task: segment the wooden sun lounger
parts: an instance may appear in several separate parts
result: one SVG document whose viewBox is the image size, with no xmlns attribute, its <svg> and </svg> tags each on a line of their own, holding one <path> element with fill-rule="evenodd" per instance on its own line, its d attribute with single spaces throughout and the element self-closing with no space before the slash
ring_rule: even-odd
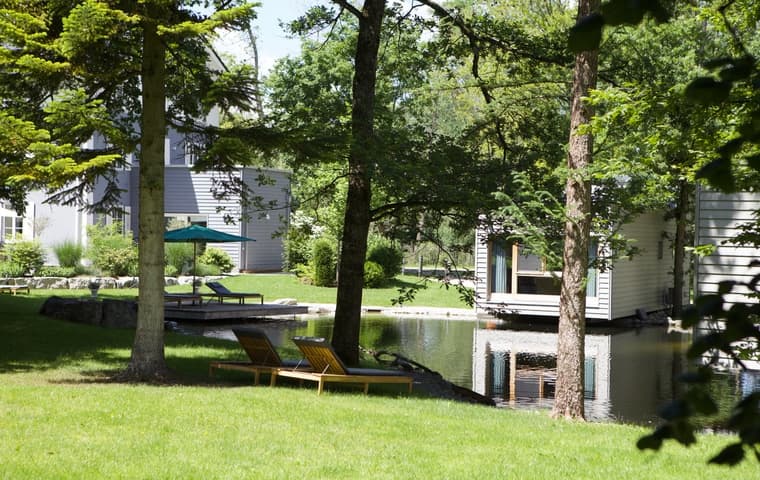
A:
<svg viewBox="0 0 760 480">
<path fill-rule="evenodd" d="M 237 299 L 239 304 L 244 304 L 246 298 L 260 298 L 260 303 L 264 304 L 264 298 L 263 294 L 257 293 L 245 293 L 233 292 L 228 289 L 219 282 L 207 282 L 206 286 L 211 289 L 214 293 L 208 294 L 202 294 L 205 296 L 212 297 L 209 301 L 216 298 L 219 303 L 223 303 L 224 299 L 230 298 Z"/>
<path fill-rule="evenodd" d="M 286 368 L 296 371 L 307 370 L 311 367 L 306 360 L 282 360 L 265 333 L 259 330 L 247 328 L 249 329 L 233 329 L 234 334 L 251 361 L 247 362 L 221 361 L 210 362 L 209 374 L 212 378 L 214 369 L 221 369 L 251 372 L 254 376 L 254 385 L 258 385 L 261 373 L 272 373 L 275 369 Z"/>
<path fill-rule="evenodd" d="M 275 384 L 277 376 L 287 377 L 316 382 L 318 394 L 321 394 L 326 383 L 350 383 L 363 385 L 365 394 L 368 393 L 369 384 L 373 383 L 388 384 L 407 384 L 410 393 L 413 387 L 413 377 L 400 371 L 346 367 L 326 340 L 322 338 L 296 337 L 292 341 L 297 345 L 312 368 L 308 371 L 291 370 L 282 368 L 272 372 L 271 385 Z"/>
<path fill-rule="evenodd" d="M 30 293 L 30 289 L 29 285 L 23 284 L 25 285 L 18 285 L 4 284 L 0 286 L 0 293 L 9 293 L 15 296 L 19 291 L 23 291 L 25 290 L 28 295 Z"/>
</svg>

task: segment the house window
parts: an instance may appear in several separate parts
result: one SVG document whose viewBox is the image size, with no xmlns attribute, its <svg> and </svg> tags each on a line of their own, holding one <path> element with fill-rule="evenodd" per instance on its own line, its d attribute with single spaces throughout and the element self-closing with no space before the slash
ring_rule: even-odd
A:
<svg viewBox="0 0 760 480">
<path fill-rule="evenodd" d="M 491 243 L 490 280 L 490 293 L 511 293 L 511 285 L 512 271 L 511 267 L 512 263 L 510 251 L 511 249 L 504 240 L 497 240 Z"/>
<path fill-rule="evenodd" d="M 562 271 L 552 271 L 547 269 L 546 261 L 542 258 L 529 252 L 522 246 L 516 244 L 510 245 L 503 240 L 496 240 L 490 243 L 490 253 L 489 292 L 495 294 L 551 295 L 556 296 L 560 294 Z M 590 265 L 588 275 L 586 290 L 589 297 L 597 297 L 598 271 L 593 265 L 597 255 L 597 243 L 592 240 L 589 250 Z"/>
<path fill-rule="evenodd" d="M 116 209 L 106 214 L 102 213 L 96 213 L 94 216 L 94 224 L 104 226 L 118 223 L 120 226 L 120 234 L 127 235 L 130 231 L 130 207 L 126 206 L 121 206 Z"/>
<path fill-rule="evenodd" d="M 2 230 L 2 240 L 12 240 L 21 238 L 23 231 L 23 218 L 16 216 L 4 216 L 0 218 L 0 227 Z"/>
<path fill-rule="evenodd" d="M 208 221 L 207 216 L 203 215 L 175 214 L 165 214 L 165 230 L 172 230 L 185 227 L 191 225 L 197 225 L 207 227 L 208 225 Z"/>
</svg>

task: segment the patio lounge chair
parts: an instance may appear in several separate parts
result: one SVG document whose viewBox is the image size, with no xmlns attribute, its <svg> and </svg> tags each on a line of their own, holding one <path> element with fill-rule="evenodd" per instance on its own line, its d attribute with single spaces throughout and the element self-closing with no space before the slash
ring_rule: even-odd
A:
<svg viewBox="0 0 760 480">
<path fill-rule="evenodd" d="M 247 328 L 249 329 L 232 329 L 234 333 L 250 360 L 249 362 L 220 361 L 211 362 L 209 368 L 209 375 L 213 377 L 213 369 L 223 369 L 250 372 L 254 373 L 254 385 L 258 385 L 261 373 L 270 373 L 274 370 L 281 368 L 286 368 L 299 371 L 309 369 L 309 363 L 304 360 L 282 360 L 266 334 L 260 330 Z"/>
<path fill-rule="evenodd" d="M 206 286 L 211 289 L 214 293 L 204 295 L 217 298 L 219 303 L 223 303 L 225 298 L 232 298 L 237 299 L 239 304 L 244 304 L 246 298 L 260 298 L 261 304 L 264 302 L 264 298 L 262 294 L 258 293 L 243 293 L 233 292 L 228 289 L 219 282 L 206 282 Z"/>
<path fill-rule="evenodd" d="M 171 293 L 164 291 L 164 303 L 173 302 L 177 302 L 177 307 L 181 307 L 184 302 L 190 302 L 191 305 L 195 305 L 197 301 L 199 305 L 203 302 L 202 296 L 199 294 L 185 293 Z"/>
<path fill-rule="evenodd" d="M 413 376 L 399 371 L 359 368 L 349 368 L 345 366 L 331 346 L 324 338 L 302 337 L 294 337 L 293 341 L 300 349 L 311 366 L 311 371 L 290 370 L 282 368 L 272 372 L 271 385 L 275 384 L 277 376 L 287 377 L 302 380 L 318 382 L 318 395 L 322 392 L 325 383 L 347 383 L 362 384 L 366 395 L 370 383 L 382 383 L 386 384 L 395 383 L 407 384 L 411 393 L 413 385 Z"/>
</svg>

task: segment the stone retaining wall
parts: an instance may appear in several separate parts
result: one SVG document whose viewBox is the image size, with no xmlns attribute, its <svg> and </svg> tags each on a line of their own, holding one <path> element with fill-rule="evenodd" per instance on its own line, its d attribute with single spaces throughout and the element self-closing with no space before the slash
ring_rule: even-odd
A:
<svg viewBox="0 0 760 480">
<path fill-rule="evenodd" d="M 96 281 L 100 283 L 100 288 L 112 289 L 125 288 L 137 288 L 139 284 L 139 277 L 74 277 L 70 278 L 62 277 L 16 277 L 14 278 L 1 278 L 0 283 L 14 285 L 27 285 L 31 288 L 36 289 L 88 289 L 88 286 L 91 281 Z M 165 286 L 182 285 L 191 285 L 193 277 L 188 276 L 186 277 L 165 277 Z M 196 277 L 196 283 L 201 285 L 207 281 L 218 279 L 223 277 Z"/>
</svg>

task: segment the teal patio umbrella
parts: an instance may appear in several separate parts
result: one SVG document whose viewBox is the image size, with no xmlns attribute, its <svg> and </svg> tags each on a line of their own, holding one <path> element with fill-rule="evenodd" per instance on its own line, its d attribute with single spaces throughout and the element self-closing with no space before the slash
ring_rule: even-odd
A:
<svg viewBox="0 0 760 480">
<path fill-rule="evenodd" d="M 219 243 L 236 242 L 255 241 L 255 239 L 236 235 L 212 229 L 198 225 L 192 225 L 190 226 L 165 232 L 164 241 L 174 243 L 193 243 L 193 293 L 196 294 L 196 286 L 195 282 L 196 278 L 195 272 L 197 249 L 198 243 Z"/>
</svg>

